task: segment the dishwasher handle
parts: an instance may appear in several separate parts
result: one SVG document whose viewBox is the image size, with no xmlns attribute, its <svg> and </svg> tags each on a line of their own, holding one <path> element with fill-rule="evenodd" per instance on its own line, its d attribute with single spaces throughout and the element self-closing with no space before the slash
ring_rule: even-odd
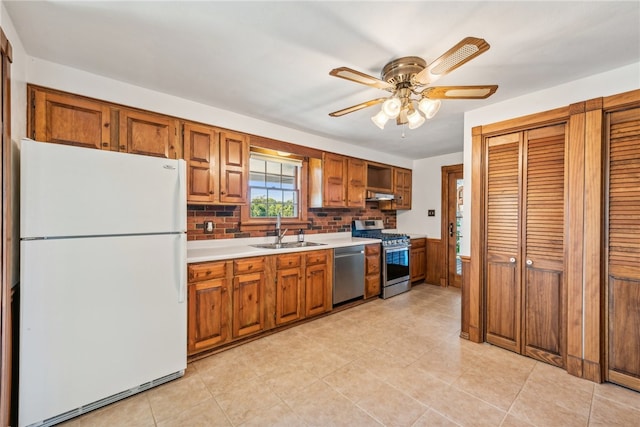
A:
<svg viewBox="0 0 640 427">
<path fill-rule="evenodd" d="M 335 253 L 334 258 L 341 258 L 355 256 L 359 256 L 360 254 L 364 254 L 364 250 L 357 252 L 353 252 L 341 254 L 336 254 Z"/>
</svg>

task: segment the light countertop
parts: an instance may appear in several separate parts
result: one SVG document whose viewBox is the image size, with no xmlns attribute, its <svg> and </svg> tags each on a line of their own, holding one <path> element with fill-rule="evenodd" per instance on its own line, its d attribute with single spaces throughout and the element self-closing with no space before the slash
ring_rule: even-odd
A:
<svg viewBox="0 0 640 427">
<path fill-rule="evenodd" d="M 265 243 L 271 243 L 275 242 L 275 237 L 244 238 L 234 239 L 220 239 L 187 241 L 187 262 L 192 263 L 258 256 L 271 255 L 286 253 L 328 249 L 366 244 L 381 243 L 380 239 L 360 238 L 352 237 L 350 232 L 338 233 L 312 234 L 305 235 L 305 241 L 317 243 L 322 243 L 324 245 L 294 248 L 269 249 L 257 248 L 249 245 Z M 297 236 L 285 236 L 282 242 L 289 242 L 296 241 Z"/>
</svg>

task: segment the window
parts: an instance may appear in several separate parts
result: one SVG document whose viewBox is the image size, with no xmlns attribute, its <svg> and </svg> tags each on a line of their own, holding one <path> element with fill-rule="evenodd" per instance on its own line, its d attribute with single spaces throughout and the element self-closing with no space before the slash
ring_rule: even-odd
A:
<svg viewBox="0 0 640 427">
<path fill-rule="evenodd" d="M 301 207 L 300 202 L 300 180 L 302 165 L 302 161 L 287 157 L 274 156 L 251 151 L 250 156 L 249 173 L 250 171 L 249 186 L 250 219 L 275 218 L 279 212 L 283 218 L 300 218 Z"/>
</svg>

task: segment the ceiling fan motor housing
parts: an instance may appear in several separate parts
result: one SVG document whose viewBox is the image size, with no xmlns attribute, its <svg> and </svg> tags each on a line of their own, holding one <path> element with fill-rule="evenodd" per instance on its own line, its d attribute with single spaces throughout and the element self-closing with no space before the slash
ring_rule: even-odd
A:
<svg viewBox="0 0 640 427">
<path fill-rule="evenodd" d="M 425 60 L 419 57 L 413 56 L 409 56 L 396 59 L 386 64 L 383 69 L 381 75 L 383 80 L 397 87 L 398 89 L 398 85 L 403 83 L 410 84 L 412 77 L 423 70 L 427 65 Z"/>
</svg>

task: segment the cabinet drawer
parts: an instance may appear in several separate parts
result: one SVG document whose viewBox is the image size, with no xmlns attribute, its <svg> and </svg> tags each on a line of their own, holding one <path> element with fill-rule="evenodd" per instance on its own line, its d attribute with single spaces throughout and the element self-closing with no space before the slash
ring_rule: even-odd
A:
<svg viewBox="0 0 640 427">
<path fill-rule="evenodd" d="M 276 260 L 276 268 L 279 269 L 298 267 L 301 265 L 301 254 L 288 254 L 286 255 L 279 255 Z"/>
<path fill-rule="evenodd" d="M 370 244 L 365 246 L 365 254 L 366 256 L 373 255 L 379 255 L 380 253 L 380 244 Z"/>
<path fill-rule="evenodd" d="M 424 238 L 419 238 L 415 239 L 412 239 L 410 240 L 412 249 L 417 248 L 426 247 L 426 239 Z"/>
<path fill-rule="evenodd" d="M 188 282 L 197 282 L 211 279 L 216 278 L 222 278 L 226 277 L 226 267 L 227 263 L 223 261 L 223 262 L 208 263 L 196 264 L 190 264 L 188 267 Z"/>
<path fill-rule="evenodd" d="M 255 257 L 253 258 L 246 258 L 234 260 L 234 274 L 240 274 L 254 272 L 263 271 L 265 258 L 263 257 Z"/>
<path fill-rule="evenodd" d="M 306 255 L 306 264 L 309 265 L 322 264 L 326 264 L 328 260 L 328 251 L 314 251 L 307 254 Z"/>
</svg>

